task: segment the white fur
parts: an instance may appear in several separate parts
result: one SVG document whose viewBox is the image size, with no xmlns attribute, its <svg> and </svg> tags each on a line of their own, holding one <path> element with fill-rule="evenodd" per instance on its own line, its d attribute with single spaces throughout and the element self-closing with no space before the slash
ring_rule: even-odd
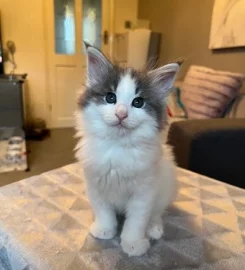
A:
<svg viewBox="0 0 245 270">
<path fill-rule="evenodd" d="M 135 97 L 136 84 L 128 72 L 120 81 L 116 90 L 117 98 L 117 104 L 96 105 L 92 102 L 82 111 L 76 112 L 76 117 L 78 133 L 82 137 L 77 147 L 77 157 L 81 162 L 85 172 L 87 191 L 95 216 L 95 221 L 91 227 L 91 233 L 96 237 L 104 239 L 113 238 L 117 232 L 117 225 L 116 212 L 125 213 L 126 218 L 121 235 L 121 244 L 124 251 L 130 256 L 138 256 L 144 254 L 150 246 L 148 237 L 158 239 L 162 236 L 163 230 L 161 217 L 164 211 L 174 198 L 176 191 L 176 184 L 175 167 L 171 153 L 165 145 L 162 149 L 162 135 L 157 129 L 156 120 L 143 109 L 135 108 L 130 105 Z M 119 121 L 115 114 L 116 108 L 120 104 L 127 106 L 128 116 L 122 123 L 121 128 L 117 125 Z"/>
</svg>

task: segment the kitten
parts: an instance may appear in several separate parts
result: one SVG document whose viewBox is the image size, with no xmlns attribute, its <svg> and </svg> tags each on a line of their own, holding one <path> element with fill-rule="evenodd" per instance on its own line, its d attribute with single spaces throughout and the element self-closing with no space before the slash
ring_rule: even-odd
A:
<svg viewBox="0 0 245 270">
<path fill-rule="evenodd" d="M 139 256 L 145 253 L 150 246 L 149 238 L 158 239 L 163 236 L 162 214 L 175 197 L 177 188 L 176 184 L 175 165 L 170 151 L 166 146 L 162 147 L 162 132 L 166 118 L 165 103 L 169 90 L 172 86 L 179 68 L 178 63 L 172 63 L 149 72 L 137 71 L 130 68 L 120 68 L 111 64 L 101 52 L 92 46 L 87 45 L 87 59 L 88 65 L 86 90 L 79 98 L 79 107 L 76 116 L 78 135 L 81 139 L 77 146 L 76 156 L 83 166 L 86 180 L 87 194 L 92 206 L 95 216 L 95 220 L 91 227 L 90 232 L 94 237 L 102 239 L 111 239 L 117 234 L 117 213 L 123 213 L 126 217 L 121 235 L 121 245 L 124 252 L 131 256 Z"/>
</svg>

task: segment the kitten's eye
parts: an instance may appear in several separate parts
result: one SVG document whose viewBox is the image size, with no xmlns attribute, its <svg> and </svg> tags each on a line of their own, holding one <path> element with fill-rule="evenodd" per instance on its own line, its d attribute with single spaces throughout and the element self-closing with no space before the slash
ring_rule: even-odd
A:
<svg viewBox="0 0 245 270">
<path fill-rule="evenodd" d="M 144 103 L 144 99 L 140 97 L 138 97 L 134 99 L 132 103 L 132 107 L 133 106 L 137 108 L 139 108 L 143 107 Z"/>
<path fill-rule="evenodd" d="M 117 100 L 116 95 L 114 93 L 110 92 L 107 93 L 105 98 L 107 103 L 111 104 L 115 104 Z"/>
</svg>

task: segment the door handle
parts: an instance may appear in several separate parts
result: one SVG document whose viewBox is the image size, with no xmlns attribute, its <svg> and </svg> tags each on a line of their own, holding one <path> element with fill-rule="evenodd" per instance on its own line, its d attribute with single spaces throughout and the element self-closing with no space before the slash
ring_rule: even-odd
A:
<svg viewBox="0 0 245 270">
<path fill-rule="evenodd" d="M 109 33 L 106 29 L 103 34 L 103 41 L 105 45 L 107 45 L 109 40 Z"/>
</svg>

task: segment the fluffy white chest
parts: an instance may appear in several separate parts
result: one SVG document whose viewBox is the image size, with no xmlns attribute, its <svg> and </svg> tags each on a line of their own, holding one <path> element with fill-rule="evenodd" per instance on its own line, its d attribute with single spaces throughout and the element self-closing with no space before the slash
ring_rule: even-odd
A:
<svg viewBox="0 0 245 270">
<path fill-rule="evenodd" d="M 109 143 L 105 141 L 98 141 L 84 140 L 83 146 L 78 153 L 80 161 L 82 160 L 85 173 L 89 185 L 96 185 L 96 188 L 100 190 L 100 195 L 103 195 L 107 199 L 113 202 L 116 206 L 118 208 L 123 210 L 129 198 L 137 187 L 147 181 L 147 177 L 152 177 L 153 165 L 156 158 L 156 153 L 153 149 L 143 145 L 121 145 L 117 142 L 113 143 Z"/>
<path fill-rule="evenodd" d="M 143 144 L 139 145 L 136 144 L 122 145 L 117 142 L 99 141 L 93 140 L 84 140 L 83 146 L 80 151 L 79 156 L 83 163 L 85 169 L 90 171 L 98 177 L 103 176 L 110 176 L 110 178 L 118 177 L 123 178 L 132 177 L 136 175 L 140 172 L 147 171 L 158 158 L 156 157 L 159 155 L 158 151 L 154 148 Z"/>
</svg>

